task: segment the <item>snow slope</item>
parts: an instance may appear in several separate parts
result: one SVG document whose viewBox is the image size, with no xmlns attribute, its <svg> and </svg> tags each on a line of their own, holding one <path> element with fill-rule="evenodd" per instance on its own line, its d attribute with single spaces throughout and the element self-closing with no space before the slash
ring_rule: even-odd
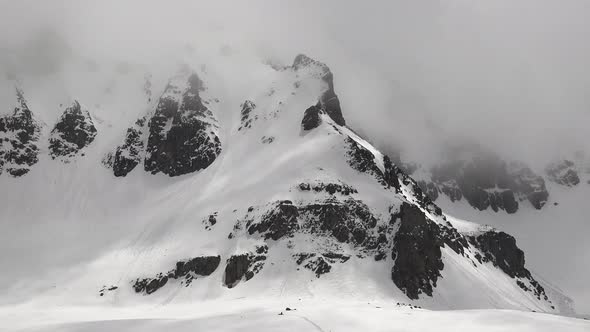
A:
<svg viewBox="0 0 590 332">
<path fill-rule="evenodd" d="M 0 329 L 2 331 L 155 331 L 173 330 L 181 332 L 188 331 L 357 331 L 361 330 L 378 331 L 456 331 L 458 327 L 471 331 L 568 331 L 587 331 L 590 325 L 587 321 L 548 314 L 503 310 L 432 311 L 389 302 L 359 302 L 305 301 L 296 299 L 257 301 L 239 299 L 234 301 L 208 301 L 191 305 L 143 306 L 128 308 L 80 307 L 67 307 L 56 310 L 31 310 L 25 318 L 22 308 L 17 307 L 8 314 L 4 312 L 0 313 L 2 320 L 10 329 Z"/>
<path fill-rule="evenodd" d="M 124 141 L 126 129 L 143 116 L 151 116 L 168 91 L 168 79 L 178 72 L 177 66 L 134 65 L 121 73 L 106 63 L 97 70 L 85 68 L 83 60 L 49 80 L 24 77 L 18 82 L 32 111 L 44 123 L 39 141 L 39 160 L 24 177 L 0 176 L 0 261 L 4 273 L 0 274 L 0 314 L 22 328 L 49 323 L 63 324 L 51 326 L 50 330 L 164 328 L 152 319 L 153 308 L 169 308 L 159 317 L 173 320 L 165 322 L 181 329 L 191 324 L 217 325 L 222 316 L 213 315 L 214 307 L 236 306 L 226 314 L 237 318 L 237 299 L 248 297 L 254 320 L 246 322 L 248 330 L 263 320 L 272 328 L 277 314 L 267 304 L 284 298 L 311 301 L 307 309 L 322 326 L 348 317 L 361 304 L 347 304 L 333 317 L 324 315 L 331 306 L 313 301 L 351 301 L 360 303 L 378 301 L 387 307 L 396 302 L 409 303 L 431 309 L 509 309 L 569 314 L 573 312 L 567 296 L 540 280 L 544 292 L 539 292 L 534 278 L 522 271 L 508 272 L 499 267 L 493 254 L 489 259 L 477 236 L 495 233 L 488 228 L 447 216 L 422 196 L 417 186 L 369 143 L 333 119 L 322 100 L 331 86 L 325 78 L 327 68 L 320 64 L 273 68 L 248 55 L 216 56 L 201 54 L 185 58 L 184 70 L 194 71 L 205 84 L 200 98 L 215 120 L 222 149 L 211 165 L 198 171 L 174 177 L 144 171 L 143 160 L 124 177 L 115 176 L 105 159 Z M 91 116 L 98 133 L 82 155 L 66 164 L 52 159 L 47 153 L 50 131 L 63 109 L 77 100 Z M 419 224 L 435 234 L 437 241 L 414 234 L 426 249 L 440 254 L 444 269 L 425 254 L 418 257 L 437 268 L 424 274 L 409 261 L 411 277 L 392 271 L 413 248 L 402 247 L 401 229 L 412 232 L 415 225 L 403 218 L 414 212 Z M 415 315 L 440 319 L 441 324 L 482 316 L 494 324 L 498 316 L 512 317 L 516 322 L 528 321 L 527 329 L 554 322 L 572 330 L 585 326 L 581 322 L 550 316 L 498 311 L 442 313 L 421 311 Z M 197 257 L 219 257 L 220 264 L 209 275 L 191 274 L 173 277 L 181 268 L 176 264 Z M 321 106 L 317 128 L 302 130 L 303 112 L 317 104 Z M 367 317 L 389 321 L 412 312 L 405 309 L 391 316 L 370 309 Z M 108 323 L 81 323 L 57 317 L 64 314 L 90 320 L 131 319 Z M 202 317 L 185 314 L 196 303 L 210 309 Z M 23 324 L 23 311 L 51 318 Z M 247 99 L 256 106 L 249 113 L 250 122 L 244 127 L 243 105 Z M 336 224 L 326 225 L 330 213 L 340 216 Z M 310 321 L 286 317 L 294 322 L 303 328 Z M 14 101 L 7 99 L 3 109 L 11 110 Z M 16 82 L 3 82 L 7 90 Z M 165 137 L 172 123 L 161 132 Z M 407 324 L 420 324 L 421 318 Z M 113 313 L 121 308 L 126 314 Z"/>
</svg>

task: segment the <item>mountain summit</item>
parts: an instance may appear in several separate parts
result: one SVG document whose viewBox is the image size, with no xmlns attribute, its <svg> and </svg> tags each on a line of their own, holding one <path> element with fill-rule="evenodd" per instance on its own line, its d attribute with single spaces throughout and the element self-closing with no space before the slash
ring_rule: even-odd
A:
<svg viewBox="0 0 590 332">
<path fill-rule="evenodd" d="M 2 282 L 12 296 L 6 302 L 35 296 L 54 303 L 124 304 L 141 302 L 156 303 L 184 302 L 199 299 L 251 297 L 353 297 L 361 300 L 378 298 L 441 309 L 504 308 L 570 313 L 569 299 L 527 269 L 523 252 L 509 233 L 448 216 L 422 190 L 414 180 L 366 140 L 347 127 L 334 85 L 334 75 L 325 64 L 299 54 L 290 66 L 255 65 L 234 91 L 229 69 L 216 71 L 216 67 L 188 66 L 141 94 L 143 72 L 117 78 L 125 83 L 107 93 L 77 98 L 48 132 L 34 120 L 36 111 L 47 115 L 51 105 L 35 100 L 40 109 L 29 109 L 20 91 L 15 113 L 0 119 L 0 134 L 4 136 L 1 158 L 5 171 L 0 177 L 2 189 L 2 219 L 38 228 L 38 242 L 32 250 L 40 253 L 7 263 L 15 273 Z M 518 198 L 535 204 L 541 200 L 531 196 L 538 189 L 509 183 Z M 54 236 L 58 239 L 55 265 L 38 265 L 36 260 L 50 261 L 45 250 Z M 500 200 L 502 209 L 510 210 L 517 200 L 502 193 L 484 199 Z M 450 182 L 440 180 L 444 191 Z M 18 242 L 9 242 L 11 248 L 19 248 Z M 133 108 L 133 113 L 115 113 Z"/>
</svg>

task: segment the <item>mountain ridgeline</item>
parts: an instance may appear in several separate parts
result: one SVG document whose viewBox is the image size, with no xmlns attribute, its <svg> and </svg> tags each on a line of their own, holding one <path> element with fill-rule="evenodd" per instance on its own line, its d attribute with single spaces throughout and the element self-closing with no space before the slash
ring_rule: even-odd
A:
<svg viewBox="0 0 590 332">
<path fill-rule="evenodd" d="M 416 181 L 408 175 L 403 164 L 382 154 L 347 126 L 334 86 L 334 76 L 327 65 L 299 54 L 291 66 L 274 68 L 277 85 L 264 95 L 246 100 L 233 110 L 238 125 L 231 127 L 221 119 L 218 107 L 201 95 L 209 88 L 197 71 L 184 69 L 170 79 L 152 109 L 143 114 L 121 134 L 122 141 L 108 151 L 101 151 L 103 164 L 95 165 L 119 181 L 135 172 L 187 178 L 231 176 L 258 159 L 264 164 L 253 169 L 265 174 L 255 181 L 245 177 L 240 182 L 252 196 L 242 194 L 239 201 L 219 196 L 228 211 L 217 211 L 209 206 L 200 206 L 202 232 L 212 241 L 201 254 L 193 257 L 177 256 L 168 268 L 155 272 L 126 272 L 123 283 L 100 291 L 102 297 L 126 287 L 140 296 L 156 294 L 169 287 L 192 287 L 203 279 L 215 279 L 219 287 L 232 290 L 248 286 L 253 280 L 279 274 L 292 267 L 287 274 L 299 273 L 302 279 L 322 280 L 334 272 L 338 277 L 347 266 L 378 266 L 370 271 L 381 271 L 385 266 L 388 291 L 427 305 L 452 291 L 473 297 L 474 301 L 491 298 L 495 306 L 510 306 L 552 312 L 564 310 L 560 298 L 551 298 L 557 292 L 535 279 L 525 265 L 524 254 L 512 236 L 492 228 L 465 222 L 458 224 L 434 203 L 441 192 L 456 201 L 464 198 L 480 211 L 489 208 L 514 213 L 525 200 L 539 210 L 547 202 L 548 194 L 544 180 L 522 164 L 506 164 L 492 157 L 442 165 L 432 170 L 431 181 Z M 77 101 L 68 106 L 48 134 L 29 108 L 22 91 L 17 89 L 18 102 L 11 115 L 0 118 L 0 171 L 2 176 L 21 177 L 39 169 L 40 154 L 47 153 L 50 161 L 71 164 L 87 156 L 87 150 L 102 133 L 88 110 Z M 577 185 L 571 164 L 551 167 L 551 177 L 567 185 Z M 472 281 L 467 288 L 452 278 L 458 272 Z M 468 287 L 486 288 L 485 296 L 480 298 L 477 290 Z M 186 197 L 197 198 L 200 192 L 195 189 Z M 235 150 L 246 145 L 249 153 Z M 233 155 L 241 156 L 228 165 Z M 487 278 L 495 280 L 496 284 L 488 284 Z M 263 184 L 258 191 L 257 181 Z"/>
</svg>

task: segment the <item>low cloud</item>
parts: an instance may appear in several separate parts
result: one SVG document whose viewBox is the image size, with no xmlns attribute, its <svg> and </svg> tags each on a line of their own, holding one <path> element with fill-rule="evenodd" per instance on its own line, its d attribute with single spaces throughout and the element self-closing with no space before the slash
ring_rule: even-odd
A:
<svg viewBox="0 0 590 332">
<path fill-rule="evenodd" d="M 445 142 L 458 139 L 476 141 L 501 153 L 535 162 L 578 150 L 590 151 L 590 141 L 587 137 L 590 125 L 590 44 L 586 42 L 590 19 L 590 3 L 582 0 L 562 2 L 525 0 L 469 1 L 374 1 L 367 3 L 352 1 L 250 1 L 246 2 L 212 1 L 62 1 L 45 2 L 32 1 L 4 2 L 0 5 L 0 63 L 7 75 L 17 75 L 23 72 L 41 74 L 58 70 L 72 53 L 88 56 L 137 61 L 150 57 L 172 57 L 188 44 L 204 49 L 226 45 L 236 51 L 244 50 L 288 63 L 298 53 L 302 52 L 327 63 L 335 74 L 335 83 L 348 123 L 385 149 L 394 147 L 417 159 L 432 158 Z"/>
</svg>

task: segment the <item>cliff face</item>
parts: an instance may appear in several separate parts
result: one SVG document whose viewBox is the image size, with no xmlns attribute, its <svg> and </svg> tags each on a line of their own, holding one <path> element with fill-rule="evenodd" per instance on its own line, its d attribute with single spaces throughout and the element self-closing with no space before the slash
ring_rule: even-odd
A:
<svg viewBox="0 0 590 332">
<path fill-rule="evenodd" d="M 435 193 L 467 200 L 473 207 L 514 212 L 525 200 L 540 207 L 546 201 L 544 181 L 524 166 L 506 164 L 492 157 L 466 161 L 458 166 L 435 169 L 431 183 L 418 182 L 403 170 L 405 166 L 383 154 L 347 126 L 334 87 L 334 77 L 327 65 L 300 54 L 290 66 L 261 67 L 258 84 L 234 84 L 233 78 L 210 74 L 206 69 L 183 68 L 159 85 L 152 79 L 143 100 L 122 125 L 113 120 L 122 114 L 102 112 L 97 102 L 72 102 L 46 136 L 22 97 L 17 111 L 0 122 L 0 132 L 15 134 L 3 142 L 2 157 L 5 173 L 24 175 L 32 164 L 48 173 L 33 172 L 15 182 L 1 182 L 12 189 L 3 198 L 7 208 L 0 212 L 19 220 L 50 220 L 57 235 L 74 234 L 64 244 L 64 250 L 80 243 L 90 248 L 71 268 L 54 277 L 77 289 L 96 289 L 94 301 L 140 301 L 141 296 L 168 301 L 257 295 L 310 294 L 337 296 L 382 297 L 432 308 L 468 308 L 492 306 L 554 312 L 567 309 L 558 302 L 562 295 L 537 281 L 525 266 L 524 255 L 511 235 L 469 222 L 457 222 L 435 203 Z M 122 94 L 106 105 L 115 109 L 117 100 L 127 100 L 132 94 Z M 36 202 L 35 206 L 17 209 L 26 200 Z M 138 82 L 138 90 L 147 88 Z M 473 287 L 483 290 L 474 294 Z"/>
</svg>

